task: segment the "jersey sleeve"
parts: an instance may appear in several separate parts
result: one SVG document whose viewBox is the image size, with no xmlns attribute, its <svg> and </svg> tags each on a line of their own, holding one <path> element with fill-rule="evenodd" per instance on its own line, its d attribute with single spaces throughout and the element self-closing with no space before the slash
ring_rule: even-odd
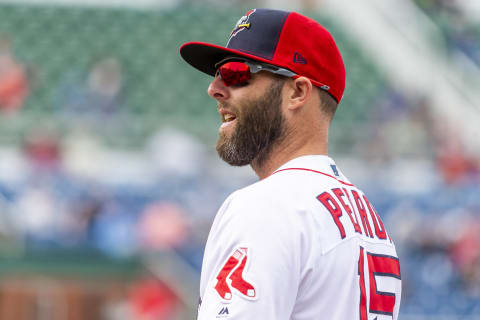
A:
<svg viewBox="0 0 480 320">
<path fill-rule="evenodd" d="M 269 200 L 260 193 L 256 194 L 249 193 L 232 197 L 220 210 L 214 223 L 207 243 L 202 270 L 201 304 L 199 310 L 199 320 L 223 318 L 230 319 L 266 319 L 289 320 L 294 306 L 302 271 L 302 242 L 301 229 L 291 213 L 279 204 Z"/>
</svg>

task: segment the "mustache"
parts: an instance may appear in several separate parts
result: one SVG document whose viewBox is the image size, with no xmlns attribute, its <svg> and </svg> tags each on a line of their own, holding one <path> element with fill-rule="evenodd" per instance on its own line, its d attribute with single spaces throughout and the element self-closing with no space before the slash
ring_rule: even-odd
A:
<svg viewBox="0 0 480 320">
<path fill-rule="evenodd" d="M 217 110 L 224 109 L 229 109 L 230 105 L 229 103 L 225 102 L 218 102 L 217 105 Z"/>
<path fill-rule="evenodd" d="M 217 111 L 221 110 L 222 109 L 234 112 L 236 114 L 238 113 L 239 109 L 231 104 L 226 102 L 218 102 L 217 105 Z"/>
</svg>

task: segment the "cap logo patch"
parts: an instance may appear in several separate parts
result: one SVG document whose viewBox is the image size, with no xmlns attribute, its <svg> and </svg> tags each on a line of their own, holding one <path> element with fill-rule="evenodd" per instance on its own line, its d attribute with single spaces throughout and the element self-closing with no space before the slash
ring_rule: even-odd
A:
<svg viewBox="0 0 480 320">
<path fill-rule="evenodd" d="M 250 18 L 250 17 L 254 12 L 255 14 L 256 9 L 253 9 L 249 11 L 243 16 L 239 19 L 231 33 L 230 38 L 230 39 L 235 36 L 240 32 L 246 29 L 249 29 L 251 25 Z"/>
<path fill-rule="evenodd" d="M 293 63 L 303 64 L 307 64 L 307 60 L 300 54 L 301 53 L 295 52 L 293 58 Z"/>
</svg>

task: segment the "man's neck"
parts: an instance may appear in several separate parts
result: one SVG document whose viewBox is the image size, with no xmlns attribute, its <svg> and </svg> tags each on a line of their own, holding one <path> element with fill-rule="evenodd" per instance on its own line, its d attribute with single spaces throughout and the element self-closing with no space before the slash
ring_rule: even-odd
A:
<svg viewBox="0 0 480 320">
<path fill-rule="evenodd" d="M 264 160 L 260 164 L 255 160 L 252 161 L 251 166 L 259 178 L 261 180 L 269 176 L 284 164 L 296 158 L 307 155 L 328 155 L 328 143 L 318 140 L 316 141 L 312 139 L 304 140 L 298 139 L 293 142 L 286 139 L 279 145 L 274 146 Z"/>
</svg>

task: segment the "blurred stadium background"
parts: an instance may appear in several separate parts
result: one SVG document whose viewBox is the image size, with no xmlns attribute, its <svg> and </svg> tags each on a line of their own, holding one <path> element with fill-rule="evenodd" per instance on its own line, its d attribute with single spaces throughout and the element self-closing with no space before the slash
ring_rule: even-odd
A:
<svg viewBox="0 0 480 320">
<path fill-rule="evenodd" d="M 191 69 L 179 58 L 178 49 L 183 42 L 196 40 L 224 44 L 236 20 L 251 7 L 271 7 L 296 10 L 317 19 L 331 30 L 346 61 L 347 89 L 332 128 L 330 153 L 350 179 L 367 193 L 383 217 L 399 249 L 404 287 L 400 320 L 437 319 L 480 319 L 480 2 L 475 0 L 371 0 L 367 1 L 325 0 L 282 1 L 162 0 L 0 0 L 0 319 L 194 319 L 202 252 L 211 221 L 222 201 L 231 192 L 256 180 L 249 168 L 230 168 L 218 160 L 214 148 L 219 121 L 214 104 L 205 94 L 210 78 Z"/>
</svg>

